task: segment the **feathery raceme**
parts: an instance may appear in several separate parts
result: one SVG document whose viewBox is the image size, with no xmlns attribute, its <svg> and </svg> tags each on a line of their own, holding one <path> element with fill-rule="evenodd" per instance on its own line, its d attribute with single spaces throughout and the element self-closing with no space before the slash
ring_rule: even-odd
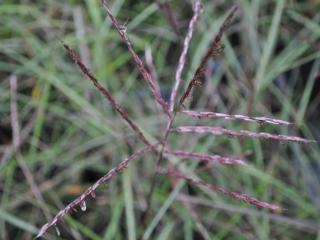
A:
<svg viewBox="0 0 320 240">
<path fill-rule="evenodd" d="M 292 123 L 282 120 L 272 118 L 264 117 L 252 117 L 238 114 L 234 115 L 212 112 L 202 112 L 187 110 L 180 112 L 181 115 L 184 115 L 192 117 L 201 118 L 199 119 L 206 118 L 218 118 L 226 120 L 237 120 L 251 122 L 255 122 L 261 124 L 285 125 L 292 125 Z"/>
<path fill-rule="evenodd" d="M 170 111 L 173 113 L 175 100 L 179 86 L 181 82 L 181 76 L 184 66 L 185 66 L 186 58 L 189 47 L 190 42 L 192 38 L 194 28 L 197 21 L 199 17 L 199 14 L 201 6 L 201 2 L 202 1 L 198 0 L 195 3 L 194 10 L 194 14 L 192 18 L 189 23 L 188 31 L 185 37 L 183 44 L 183 49 L 179 58 L 178 65 L 175 75 L 175 82 L 172 91 L 170 99 Z"/>
<path fill-rule="evenodd" d="M 197 133 L 209 133 L 213 135 L 226 135 L 230 137 L 246 137 L 264 139 L 272 140 L 285 141 L 290 141 L 300 143 L 309 143 L 314 142 L 309 140 L 295 136 L 282 135 L 272 134 L 264 132 L 254 132 L 245 130 L 235 131 L 219 127 L 203 126 L 179 126 L 181 127 L 173 128 L 169 131 L 173 132 L 188 133 L 192 132 Z"/>
<path fill-rule="evenodd" d="M 147 83 L 149 88 L 155 99 L 161 106 L 164 112 L 169 116 L 171 115 L 168 108 L 168 105 L 161 96 L 156 87 L 151 75 L 148 71 L 144 66 L 141 59 L 139 57 L 134 50 L 132 46 L 132 44 L 126 34 L 126 30 L 125 32 L 122 27 L 118 22 L 117 19 L 113 16 L 106 0 L 102 0 L 103 6 L 113 25 L 119 34 L 123 42 L 124 42 L 128 49 L 140 73 L 143 77 Z"/>
<path fill-rule="evenodd" d="M 228 157 L 226 157 L 218 155 L 211 155 L 200 153 L 187 151 L 181 150 L 165 150 L 165 154 L 167 155 L 171 155 L 183 158 L 192 158 L 204 161 L 216 162 L 217 163 L 227 165 L 247 165 L 246 162 L 240 159 L 236 159 Z"/>
<path fill-rule="evenodd" d="M 108 91 L 108 90 L 101 85 L 96 78 L 91 72 L 89 68 L 85 66 L 85 65 L 78 56 L 72 49 L 71 47 L 64 43 L 63 45 L 66 50 L 72 59 L 79 67 L 82 72 L 91 80 L 94 85 L 106 98 L 110 103 L 111 105 L 121 116 L 128 124 L 144 143 L 148 146 L 152 146 L 152 145 L 146 138 L 140 129 L 130 118 L 127 112 L 119 105 Z M 156 152 L 153 148 L 153 152 L 156 153 Z"/>
<path fill-rule="evenodd" d="M 221 193 L 235 199 L 240 200 L 252 205 L 262 208 L 266 208 L 276 212 L 280 212 L 282 210 L 279 206 L 271 204 L 268 203 L 257 199 L 248 195 L 236 192 L 228 191 L 224 189 L 208 183 L 201 180 L 188 177 L 184 174 L 181 173 L 175 169 L 169 168 L 171 169 L 158 169 L 158 173 L 164 174 L 177 178 L 185 180 L 195 185 L 197 185 L 205 187 L 217 192 Z"/>
<path fill-rule="evenodd" d="M 238 5 L 234 5 L 230 10 L 220 28 L 218 33 L 214 38 L 210 44 L 208 49 L 206 53 L 202 59 L 199 66 L 195 72 L 195 73 L 186 90 L 182 95 L 179 102 L 179 108 L 183 108 L 185 100 L 189 97 L 194 86 L 200 85 L 201 83 L 200 78 L 203 74 L 205 70 L 206 65 L 208 61 L 211 57 L 219 55 L 219 54 L 221 50 L 221 39 L 223 34 L 230 26 L 233 21 L 236 12 L 238 8 Z"/>
<path fill-rule="evenodd" d="M 67 214 L 72 210 L 73 210 L 79 205 L 83 211 L 86 209 L 85 204 L 85 199 L 89 196 L 95 196 L 95 192 L 98 187 L 105 182 L 112 178 L 112 177 L 126 168 L 130 162 L 138 158 L 143 156 L 151 149 L 153 149 L 149 146 L 146 147 L 137 151 L 133 154 L 124 160 L 119 163 L 119 164 L 110 170 L 103 176 L 99 179 L 77 198 L 70 203 L 64 208 L 58 212 L 54 218 L 49 222 L 42 226 L 36 237 L 37 238 L 41 237 L 49 228 L 56 225 L 58 221 L 59 221 Z M 155 147 L 157 146 L 153 146 L 151 147 Z"/>
</svg>

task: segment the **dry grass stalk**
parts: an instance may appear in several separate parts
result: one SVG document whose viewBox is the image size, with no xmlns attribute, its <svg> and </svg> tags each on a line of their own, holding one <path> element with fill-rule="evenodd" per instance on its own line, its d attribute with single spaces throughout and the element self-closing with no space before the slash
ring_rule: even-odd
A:
<svg viewBox="0 0 320 240">
<path fill-rule="evenodd" d="M 174 32 L 179 39 L 179 32 L 178 25 L 174 17 L 174 15 L 169 1 L 168 0 L 162 1 L 163 0 L 158 0 L 156 1 L 160 9 L 163 13 L 165 16 L 166 20 L 171 27 Z"/>
<path fill-rule="evenodd" d="M 28 165 L 23 158 L 21 154 L 20 148 L 21 142 L 21 133 L 19 121 L 19 117 L 17 103 L 17 76 L 13 74 L 10 78 L 10 92 L 11 102 L 10 107 L 11 113 L 10 118 L 11 116 L 11 123 L 13 143 L 12 144 L 14 152 L 16 156 L 16 160 L 24 175 L 29 185 L 32 192 L 39 204 L 43 209 L 43 213 L 48 220 L 50 217 L 49 210 L 45 202 L 41 192 Z"/>
<path fill-rule="evenodd" d="M 21 129 L 20 134 L 20 139 L 19 144 L 21 144 L 17 147 L 20 147 L 25 141 L 29 136 L 29 135 L 32 131 L 34 127 L 34 123 L 35 123 L 38 116 L 38 111 L 36 111 L 32 116 L 29 121 L 23 129 Z M 13 143 L 7 147 L 6 148 L 3 155 L 0 160 L 0 166 L 4 164 L 10 159 L 13 154 L 15 150 L 16 146 L 15 147 Z"/>
<path fill-rule="evenodd" d="M 258 209 L 254 209 L 246 207 L 229 204 L 221 202 L 216 202 L 209 200 L 207 200 L 201 197 L 195 197 L 184 194 L 178 194 L 176 200 L 181 201 L 187 202 L 194 205 L 207 207 L 229 212 L 233 214 L 237 213 L 242 214 L 249 217 L 254 217 L 263 219 L 267 219 L 275 224 L 282 224 L 286 225 L 290 228 L 294 228 L 298 229 L 303 230 L 310 233 L 318 233 L 320 228 L 320 224 L 316 222 L 311 221 L 292 218 L 292 216 L 286 216 L 280 215 L 276 213 L 260 211 Z M 285 209 L 282 210 L 285 211 Z"/>
<path fill-rule="evenodd" d="M 191 203 L 186 200 L 185 202 L 183 198 L 180 198 L 180 199 L 182 203 L 186 208 L 191 215 L 194 220 L 194 221 L 199 232 L 202 236 L 204 240 L 211 240 L 210 235 L 208 231 L 202 223 L 201 218 L 197 213 L 193 207 Z"/>
</svg>

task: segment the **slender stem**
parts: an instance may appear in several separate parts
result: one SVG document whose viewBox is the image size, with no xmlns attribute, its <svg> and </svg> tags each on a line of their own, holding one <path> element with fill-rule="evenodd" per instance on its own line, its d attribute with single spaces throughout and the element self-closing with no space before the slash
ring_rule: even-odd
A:
<svg viewBox="0 0 320 240">
<path fill-rule="evenodd" d="M 157 169 L 158 169 L 163 158 L 163 155 L 165 147 L 167 143 L 168 137 L 173 123 L 178 111 L 176 110 L 174 110 L 172 117 L 169 117 L 168 120 L 164 135 L 161 146 L 161 149 L 158 156 L 156 163 L 155 172 L 152 177 L 151 182 L 151 187 L 147 196 L 147 207 L 142 216 L 142 223 L 145 224 L 148 217 L 150 211 L 153 193 L 156 186 L 156 178 L 158 174 Z"/>
<path fill-rule="evenodd" d="M 92 74 L 90 70 L 81 60 L 78 56 L 69 45 L 66 44 L 62 41 L 64 47 L 74 62 L 78 65 L 80 69 L 89 79 L 93 84 L 105 97 L 109 102 L 114 109 L 116 110 L 132 129 L 138 136 L 147 146 L 151 147 L 152 152 L 157 155 L 157 151 L 144 135 L 142 131 L 130 118 L 128 114 L 124 109 L 112 96 L 110 92 L 99 83 L 96 77 Z"/>
</svg>

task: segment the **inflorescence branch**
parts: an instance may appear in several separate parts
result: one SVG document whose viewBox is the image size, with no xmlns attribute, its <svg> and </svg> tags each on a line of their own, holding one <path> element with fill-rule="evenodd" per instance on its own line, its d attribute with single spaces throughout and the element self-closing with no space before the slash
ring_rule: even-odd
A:
<svg viewBox="0 0 320 240">
<path fill-rule="evenodd" d="M 106 0 L 103 0 L 103 6 L 113 25 L 119 34 L 123 42 L 124 42 L 128 49 L 140 73 L 148 84 L 149 88 L 155 99 L 162 107 L 164 112 L 169 116 L 171 115 L 168 108 L 168 105 L 161 96 L 156 87 L 153 78 L 152 80 L 152 76 L 144 66 L 142 61 L 136 53 L 133 48 L 132 44 L 126 34 L 126 32 L 121 26 L 118 22 L 116 18 L 113 16 Z"/>
<path fill-rule="evenodd" d="M 254 205 L 261 208 L 266 208 L 276 212 L 280 212 L 282 210 L 279 206 L 271 204 L 268 203 L 257 199 L 248 195 L 236 192 L 228 191 L 224 189 L 208 183 L 201 180 L 188 177 L 187 178 L 187 174 L 180 173 L 180 172 L 172 168 L 168 169 L 158 169 L 158 173 L 165 174 L 171 176 L 175 178 L 183 179 L 191 183 L 196 185 L 205 187 L 217 192 L 221 193 L 235 199 L 243 201 L 249 204 Z"/>
<path fill-rule="evenodd" d="M 49 222 L 44 225 L 43 225 L 38 234 L 36 237 L 37 238 L 41 237 L 49 228 L 57 224 L 57 222 L 63 218 L 63 216 L 70 212 L 71 210 L 75 210 L 75 208 L 79 205 L 83 204 L 85 200 L 88 196 L 95 196 L 95 192 L 98 187 L 102 184 L 110 179 L 115 175 L 119 173 L 125 169 L 131 161 L 143 156 L 151 149 L 156 146 L 148 146 L 146 147 L 141 149 L 137 151 L 133 154 L 121 162 L 116 166 L 107 172 L 104 176 L 99 179 L 77 198 L 70 203 L 64 208 L 58 212 L 54 218 Z"/>
<path fill-rule="evenodd" d="M 282 135 L 266 133 L 267 132 L 253 132 L 245 130 L 235 131 L 219 127 L 203 126 L 181 126 L 176 128 L 172 128 L 170 131 L 174 132 L 187 133 L 193 132 L 194 133 L 209 133 L 213 135 L 225 135 L 231 137 L 246 137 L 264 139 L 270 140 L 285 141 L 290 141 L 300 143 L 309 143 L 314 142 L 309 140 L 295 136 Z"/>
<path fill-rule="evenodd" d="M 211 112 L 200 112 L 188 110 L 187 110 L 180 112 L 182 116 L 183 115 L 199 118 L 199 119 L 206 118 L 218 118 L 226 120 L 237 120 L 251 122 L 255 122 L 261 124 L 284 125 L 292 125 L 292 123 L 282 120 L 272 118 L 264 117 L 254 117 L 236 114 L 237 115 L 232 115 L 228 114 Z"/>
<path fill-rule="evenodd" d="M 186 90 L 182 95 L 179 102 L 179 110 L 184 107 L 185 100 L 189 97 L 194 86 L 200 85 L 201 83 L 200 78 L 203 74 L 207 63 L 210 58 L 220 54 L 221 48 L 221 39 L 223 35 L 224 32 L 229 28 L 233 21 L 236 12 L 238 8 L 238 5 L 234 5 L 230 10 L 227 16 L 221 26 L 218 33 L 215 37 L 210 44 L 208 49 L 206 53 L 202 59 L 200 64 L 195 73 Z"/>
</svg>

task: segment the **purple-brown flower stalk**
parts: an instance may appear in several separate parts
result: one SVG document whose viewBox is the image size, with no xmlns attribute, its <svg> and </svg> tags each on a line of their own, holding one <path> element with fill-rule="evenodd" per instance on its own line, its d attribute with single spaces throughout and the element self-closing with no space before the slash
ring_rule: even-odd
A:
<svg viewBox="0 0 320 240">
<path fill-rule="evenodd" d="M 72 49 L 71 47 L 64 43 L 63 45 L 66 50 L 69 54 L 72 59 L 79 67 L 84 74 L 91 80 L 94 85 L 106 98 L 110 103 L 112 106 L 121 116 L 128 124 L 139 137 L 147 146 L 151 146 L 152 148 L 152 145 L 146 138 L 140 129 L 130 118 L 127 112 L 119 105 L 106 88 L 105 88 L 100 84 L 96 78 L 80 59 L 77 55 Z M 156 153 L 154 149 L 152 150 Z"/>
<path fill-rule="evenodd" d="M 237 120 L 251 122 L 255 122 L 261 124 L 286 125 L 292 125 L 292 123 L 282 120 L 272 118 L 264 117 L 252 117 L 238 114 L 234 115 L 224 114 L 225 113 L 205 112 L 200 112 L 188 110 L 185 110 L 179 113 L 182 115 L 184 115 L 198 118 L 202 119 L 203 118 L 218 118 L 226 120 Z"/>
<path fill-rule="evenodd" d="M 185 151 L 183 150 L 165 150 L 165 154 L 167 155 L 171 155 L 176 156 L 182 158 L 198 159 L 198 160 L 214 162 L 225 165 L 248 165 L 243 160 L 231 158 L 229 157 L 225 157 L 218 155 L 210 155 L 201 153 Z"/>
<path fill-rule="evenodd" d="M 172 128 L 170 131 L 174 132 L 187 133 L 193 132 L 196 133 L 209 133 L 213 135 L 226 135 L 230 137 L 245 137 L 256 138 L 272 140 L 283 141 L 290 141 L 300 143 L 308 143 L 312 142 L 312 141 L 302 138 L 294 136 L 272 134 L 264 132 L 253 132 L 245 130 L 235 131 L 219 127 L 201 126 L 181 126 L 176 128 Z"/>
<path fill-rule="evenodd" d="M 158 173 L 165 174 L 171 176 L 175 178 L 183 179 L 193 184 L 203 186 L 212 190 L 223 194 L 235 199 L 243 201 L 249 204 L 254 205 L 261 208 L 266 208 L 276 212 L 280 212 L 282 210 L 279 206 L 271 204 L 268 203 L 257 199 L 248 195 L 236 192 L 228 191 L 224 189 L 208 183 L 201 180 L 188 177 L 187 176 L 174 169 L 170 168 L 171 169 L 158 169 Z"/>
<path fill-rule="evenodd" d="M 79 205 L 83 204 L 85 200 L 88 196 L 95 196 L 95 192 L 98 187 L 103 183 L 107 181 L 120 172 L 126 168 L 131 161 L 143 156 L 151 149 L 152 149 L 150 145 L 146 147 L 137 151 L 133 154 L 121 162 L 116 166 L 107 172 L 104 176 L 99 179 L 77 198 L 70 203 L 64 208 L 58 212 L 54 218 L 49 222 L 44 225 L 43 225 L 38 234 L 36 237 L 37 238 L 41 237 L 48 229 L 49 228 L 57 224 L 57 222 L 63 218 L 63 216 L 70 212 L 71 210 L 75 210 L 75 208 Z M 154 147 L 156 146 L 151 146 Z"/>
<path fill-rule="evenodd" d="M 157 90 L 153 79 L 151 75 L 144 66 L 141 59 L 139 57 L 135 52 L 133 49 L 132 44 L 126 34 L 126 32 L 120 25 L 117 20 L 112 14 L 107 2 L 107 0 L 103 0 L 103 6 L 113 25 L 119 34 L 123 42 L 124 42 L 128 49 L 140 73 L 148 84 L 149 88 L 155 99 L 162 107 L 164 112 L 169 116 L 170 116 L 170 112 L 169 112 L 167 103 L 166 103 Z"/>
<path fill-rule="evenodd" d="M 196 1 L 195 3 L 194 10 L 194 14 L 192 18 L 189 23 L 188 31 L 185 37 L 183 44 L 183 49 L 180 56 L 177 69 L 175 75 L 175 82 L 172 91 L 170 99 L 170 111 L 173 112 L 175 101 L 175 100 L 179 86 L 181 82 L 181 76 L 183 69 L 185 65 L 187 54 L 189 47 L 190 42 L 192 38 L 194 28 L 197 21 L 199 17 L 199 14 L 201 6 L 201 1 Z"/>
<path fill-rule="evenodd" d="M 190 82 L 186 90 L 181 97 L 179 103 L 179 108 L 183 108 L 185 100 L 189 97 L 194 86 L 200 85 L 201 83 L 200 78 L 203 74 L 205 70 L 206 65 L 208 61 L 211 57 L 219 55 L 219 54 L 221 47 L 221 39 L 223 35 L 224 32 L 229 28 L 233 21 L 236 12 L 238 8 L 238 5 L 234 5 L 230 10 L 227 16 L 221 26 L 218 33 L 213 40 L 209 46 L 209 47 L 206 53 L 202 59 L 200 64 L 195 73 L 193 78 Z"/>
</svg>

